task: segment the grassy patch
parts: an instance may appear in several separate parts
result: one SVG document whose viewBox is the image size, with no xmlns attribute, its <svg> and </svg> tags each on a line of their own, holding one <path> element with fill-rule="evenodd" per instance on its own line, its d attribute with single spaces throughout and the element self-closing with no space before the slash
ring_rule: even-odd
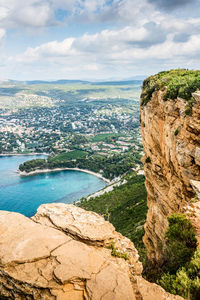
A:
<svg viewBox="0 0 200 300">
<path fill-rule="evenodd" d="M 126 252 L 116 248 L 114 244 L 115 243 L 112 243 L 109 248 L 112 250 L 111 253 L 111 255 L 117 257 L 122 258 L 126 260 L 129 260 L 129 256 L 127 252 L 126 254 Z"/>
<path fill-rule="evenodd" d="M 102 141 L 102 142 L 107 140 L 107 138 L 115 138 L 121 136 L 122 136 L 122 135 L 110 133 L 105 133 L 107 134 L 99 134 L 95 136 L 92 140 L 92 142 L 98 142 Z"/>
</svg>

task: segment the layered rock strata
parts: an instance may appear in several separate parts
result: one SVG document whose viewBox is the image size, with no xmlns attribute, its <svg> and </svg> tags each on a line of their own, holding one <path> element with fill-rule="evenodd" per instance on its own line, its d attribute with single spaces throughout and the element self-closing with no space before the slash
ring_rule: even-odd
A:
<svg viewBox="0 0 200 300">
<path fill-rule="evenodd" d="M 162 249 L 164 242 L 164 237 L 168 224 L 167 217 L 175 212 L 183 212 L 185 207 L 195 195 L 196 191 L 191 179 L 196 182 L 197 185 L 200 180 L 200 92 L 192 94 L 195 99 L 192 110 L 192 115 L 186 115 L 185 111 L 187 104 L 185 100 L 180 98 L 173 100 L 163 101 L 165 91 L 158 90 L 154 92 L 149 102 L 145 105 L 141 105 L 141 129 L 145 155 L 144 154 L 143 160 L 146 179 L 146 185 L 148 197 L 148 211 L 146 223 L 144 240 L 148 253 L 148 258 L 153 259 L 160 260 L 162 256 Z"/>
<path fill-rule="evenodd" d="M 141 276 L 142 266 L 138 259 L 138 253 L 131 241 L 115 231 L 114 227 L 94 212 L 87 212 L 82 209 L 72 205 L 60 204 L 46 204 L 39 207 L 37 214 L 31 219 L 17 213 L 0 211 L 0 295 L 3 299 L 28 300 L 38 299 L 45 300 L 55 299 L 60 300 L 112 300 L 152 300 L 159 299 L 178 300 L 183 298 L 168 294 L 160 287 L 144 280 Z"/>
</svg>

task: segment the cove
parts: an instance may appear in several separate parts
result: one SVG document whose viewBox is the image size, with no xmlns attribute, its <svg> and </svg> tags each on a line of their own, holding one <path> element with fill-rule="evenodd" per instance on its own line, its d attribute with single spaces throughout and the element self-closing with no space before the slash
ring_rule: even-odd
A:
<svg viewBox="0 0 200 300">
<path fill-rule="evenodd" d="M 38 207 L 42 204 L 56 202 L 71 203 L 97 191 L 106 186 L 106 183 L 101 179 L 93 175 L 82 172 L 70 170 L 48 173 L 43 173 L 32 176 L 22 177 L 16 172 L 20 164 L 29 159 L 44 158 L 41 154 L 40 156 L 8 156 L 0 157 L 0 210 L 12 211 L 21 213 L 29 217 L 35 214 Z"/>
</svg>

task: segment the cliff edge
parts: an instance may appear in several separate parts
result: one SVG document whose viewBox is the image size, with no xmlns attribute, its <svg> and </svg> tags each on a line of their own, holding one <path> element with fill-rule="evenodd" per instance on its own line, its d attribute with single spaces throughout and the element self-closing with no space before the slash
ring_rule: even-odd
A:
<svg viewBox="0 0 200 300">
<path fill-rule="evenodd" d="M 60 300 L 109 300 L 113 299 L 118 300 L 156 300 L 178 300 L 183 298 L 166 293 L 162 288 L 143 279 L 141 275 L 142 266 L 138 259 L 138 253 L 131 241 L 115 231 L 114 227 L 100 216 L 93 212 L 87 212 L 75 206 L 61 203 L 57 204 L 46 204 L 39 207 L 36 215 L 30 219 L 20 214 L 11 212 L 0 211 L 0 295 L 1 299 L 30 300 L 36 299 L 47 300 L 55 299 Z"/>
<path fill-rule="evenodd" d="M 193 183 L 194 181 L 198 186 L 200 179 L 200 92 L 195 92 L 200 86 L 200 71 L 173 70 L 168 72 L 162 72 L 149 78 L 144 82 L 141 100 L 141 128 L 144 150 L 145 154 L 143 158 L 147 192 L 148 196 L 148 211 L 145 230 L 144 242 L 146 246 L 149 259 L 161 260 L 165 234 L 168 224 L 167 217 L 175 212 L 184 212 L 187 206 L 192 202 L 194 197 L 198 200 L 198 194 Z"/>
</svg>

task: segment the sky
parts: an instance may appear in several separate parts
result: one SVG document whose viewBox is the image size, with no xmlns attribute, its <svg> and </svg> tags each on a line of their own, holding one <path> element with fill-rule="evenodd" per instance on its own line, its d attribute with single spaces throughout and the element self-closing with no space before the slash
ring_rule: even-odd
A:
<svg viewBox="0 0 200 300">
<path fill-rule="evenodd" d="M 0 79 L 31 80 L 81 79 L 86 80 L 116 80 L 140 78 L 137 76 L 148 76 L 163 70 L 178 68 L 200 69 L 200 0 L 24 0 L 0 0 Z"/>
</svg>

